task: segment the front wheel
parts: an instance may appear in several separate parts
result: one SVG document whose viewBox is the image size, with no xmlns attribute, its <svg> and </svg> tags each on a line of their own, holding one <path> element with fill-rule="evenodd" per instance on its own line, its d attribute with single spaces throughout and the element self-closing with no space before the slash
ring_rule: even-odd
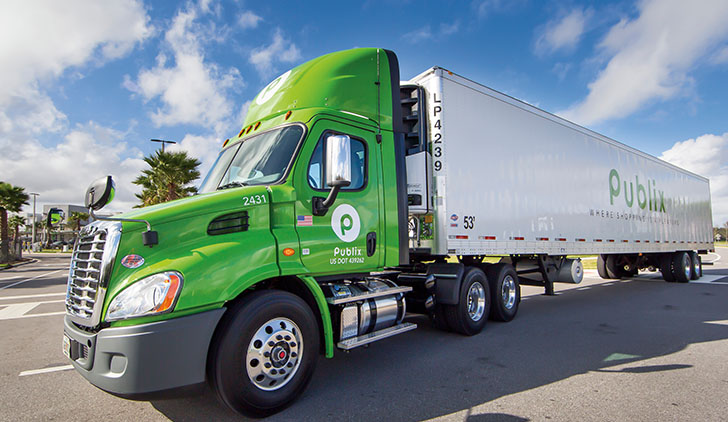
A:
<svg viewBox="0 0 728 422">
<path fill-rule="evenodd" d="M 474 267 L 467 267 L 461 283 L 459 295 L 459 303 L 456 305 L 444 305 L 444 309 L 448 327 L 452 330 L 461 334 L 471 336 L 477 334 L 482 331 L 487 321 L 490 312 L 491 300 L 490 290 L 487 279 L 484 273 L 481 269 Z"/>
<path fill-rule="evenodd" d="M 232 409 L 240 413 L 253 416 L 266 416 L 281 410 L 291 403 L 305 388 L 312 376 L 318 356 L 319 332 L 316 319 L 308 305 L 299 297 L 287 292 L 274 290 L 266 290 L 253 293 L 229 310 L 212 346 L 208 371 L 211 383 L 221 400 Z"/>
</svg>

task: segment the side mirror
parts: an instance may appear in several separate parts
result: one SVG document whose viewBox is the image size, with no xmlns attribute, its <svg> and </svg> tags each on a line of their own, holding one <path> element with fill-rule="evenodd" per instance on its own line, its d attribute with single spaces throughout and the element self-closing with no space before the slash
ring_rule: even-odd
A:
<svg viewBox="0 0 728 422">
<path fill-rule="evenodd" d="M 333 187 L 342 187 L 349 186 L 351 182 L 351 141 L 349 136 L 345 135 L 331 135 L 326 138 L 326 143 L 325 147 L 326 153 L 326 181 L 328 186 Z"/>
<path fill-rule="evenodd" d="M 325 162 L 326 184 L 332 188 L 327 198 L 317 197 L 312 197 L 312 213 L 317 216 L 323 216 L 333 204 L 341 187 L 349 186 L 351 182 L 351 140 L 349 136 L 345 135 L 328 135 L 325 141 L 325 153 L 326 157 Z"/>
<path fill-rule="evenodd" d="M 85 196 L 85 207 L 97 211 L 102 208 L 113 200 L 115 193 L 115 185 L 112 176 L 106 176 L 94 181 L 87 190 Z"/>
</svg>

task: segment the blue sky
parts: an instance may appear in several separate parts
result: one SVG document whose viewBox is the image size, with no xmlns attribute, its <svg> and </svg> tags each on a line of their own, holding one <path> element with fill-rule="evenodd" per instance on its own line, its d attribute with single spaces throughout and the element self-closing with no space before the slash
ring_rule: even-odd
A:
<svg viewBox="0 0 728 422">
<path fill-rule="evenodd" d="M 10 0 L 0 3 L 0 63 L 0 179 L 39 193 L 39 203 L 80 203 L 89 181 L 110 172 L 118 182 L 118 198 L 111 208 L 122 211 L 135 204 L 133 179 L 145 165 L 140 159 L 158 147 L 149 138 L 171 139 L 203 162 L 203 172 L 210 165 L 224 139 L 238 133 L 248 103 L 267 82 L 289 68 L 328 52 L 357 47 L 384 47 L 397 52 L 404 80 L 436 64 L 710 178 L 715 223 L 728 221 L 728 24 L 728 4 L 725 0 L 683 1 L 546 1 L 528 0 L 311 2 L 189 1 L 22 1 Z"/>
</svg>

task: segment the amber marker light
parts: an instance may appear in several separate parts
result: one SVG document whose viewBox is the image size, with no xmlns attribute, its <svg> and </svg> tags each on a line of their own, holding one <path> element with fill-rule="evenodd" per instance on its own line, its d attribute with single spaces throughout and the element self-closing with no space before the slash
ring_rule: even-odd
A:
<svg viewBox="0 0 728 422">
<path fill-rule="evenodd" d="M 287 248 L 283 249 L 283 255 L 289 257 L 294 255 L 295 254 L 295 250 L 291 248 Z"/>
<path fill-rule="evenodd" d="M 257 130 L 261 124 L 260 120 L 259 122 L 256 123 L 254 129 L 255 130 Z"/>
<path fill-rule="evenodd" d="M 226 139 L 223 144 L 223 148 L 228 144 L 229 140 L 230 139 Z"/>
<path fill-rule="evenodd" d="M 166 295 L 164 300 L 160 306 L 154 311 L 159 312 L 168 310 L 172 306 L 174 302 L 179 288 L 181 284 L 180 278 L 175 274 L 168 274 L 169 284 L 169 288 Z"/>
<path fill-rule="evenodd" d="M 286 114 L 284 120 L 288 120 L 292 113 L 293 112 L 289 110 Z"/>
</svg>

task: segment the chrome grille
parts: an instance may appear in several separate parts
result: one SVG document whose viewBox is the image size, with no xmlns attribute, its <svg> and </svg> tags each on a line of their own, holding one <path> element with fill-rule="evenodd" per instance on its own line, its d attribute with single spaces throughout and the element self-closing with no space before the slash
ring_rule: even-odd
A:
<svg viewBox="0 0 728 422">
<path fill-rule="evenodd" d="M 81 232 L 75 244 L 68 280 L 66 298 L 66 310 L 72 321 L 85 326 L 94 326 L 98 324 L 108 281 L 120 239 L 121 229 L 121 223 L 97 221 L 85 227 Z"/>
</svg>

